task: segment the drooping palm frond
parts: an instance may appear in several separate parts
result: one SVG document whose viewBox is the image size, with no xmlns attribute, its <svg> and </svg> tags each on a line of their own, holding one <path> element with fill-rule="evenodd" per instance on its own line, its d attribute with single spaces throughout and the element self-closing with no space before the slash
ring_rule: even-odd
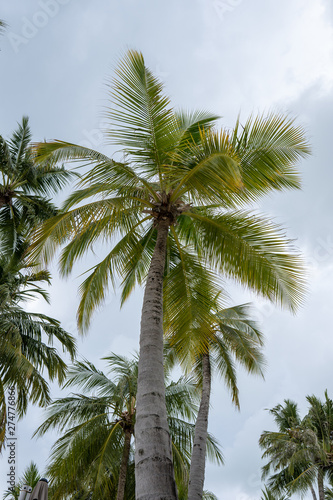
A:
<svg viewBox="0 0 333 500">
<path fill-rule="evenodd" d="M 167 266 L 164 281 L 164 333 L 172 344 L 177 345 L 178 354 L 183 353 L 182 363 L 192 366 L 196 355 L 207 350 L 210 339 L 213 335 L 212 326 L 215 320 L 214 313 L 223 302 L 221 295 L 221 282 L 217 274 L 200 265 L 200 261 L 193 254 L 176 244 L 177 240 L 170 249 L 170 265 Z M 184 342 L 185 347 L 181 348 Z"/>
<path fill-rule="evenodd" d="M 283 306 L 289 307 L 293 312 L 302 303 L 304 296 L 304 270 L 301 257 L 296 253 L 290 253 L 290 248 L 282 230 L 267 219 L 247 212 L 236 212 L 219 215 L 202 209 L 193 210 L 187 214 L 193 226 L 192 231 L 198 235 L 203 261 L 209 261 L 219 271 L 233 278 L 252 289 Z M 184 238 L 188 237 L 184 231 Z M 187 221 L 186 232 L 189 224 Z"/>
<path fill-rule="evenodd" d="M 296 167 L 298 161 L 308 156 L 310 152 L 309 146 L 304 137 L 304 130 L 295 124 L 295 120 L 280 114 L 269 113 L 268 115 L 251 116 L 242 127 L 238 117 L 232 136 L 232 143 L 240 159 L 243 173 L 243 180 L 246 191 L 246 196 L 256 198 L 272 188 L 280 190 L 300 188 L 300 179 Z"/>
<path fill-rule="evenodd" d="M 278 494 L 274 491 L 265 486 L 263 490 L 262 488 L 262 495 L 260 500 L 289 500 L 290 496 L 286 493 L 287 494 Z"/>
</svg>

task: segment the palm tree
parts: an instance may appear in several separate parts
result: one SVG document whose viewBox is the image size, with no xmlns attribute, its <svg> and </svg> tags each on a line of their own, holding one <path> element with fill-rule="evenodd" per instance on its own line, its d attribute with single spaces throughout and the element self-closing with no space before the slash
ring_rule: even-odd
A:
<svg viewBox="0 0 333 500">
<path fill-rule="evenodd" d="M 3 500 L 18 500 L 20 493 L 21 488 L 25 485 L 30 486 L 33 490 L 41 477 L 41 475 L 36 464 L 32 460 L 26 468 L 22 475 L 18 480 L 17 484 L 15 486 L 12 490 L 6 490 L 3 496 Z"/>
<path fill-rule="evenodd" d="M 18 237 L 24 238 L 28 236 L 35 224 L 39 223 L 56 214 L 56 208 L 48 198 L 62 189 L 75 174 L 67 171 L 62 167 L 51 167 L 46 163 L 36 165 L 34 154 L 30 144 L 32 136 L 27 117 L 23 117 L 21 122 L 8 142 L 0 135 L 0 219 L 1 253 L 6 250 L 13 251 Z"/>
<path fill-rule="evenodd" d="M 259 443 L 264 450 L 263 458 L 269 458 L 269 462 L 263 467 L 263 477 L 267 477 L 269 473 L 274 472 L 269 478 L 269 486 L 278 492 L 303 493 L 309 490 L 314 500 L 325 500 L 324 478 L 333 478 L 333 402 L 328 396 L 326 390 L 324 403 L 314 396 L 306 396 L 310 406 L 307 415 L 301 419 L 297 408 L 297 404 L 289 400 L 285 400 L 284 405 L 278 405 L 270 411 L 273 415 L 280 432 L 272 432 L 266 431 L 262 433 Z"/>
<path fill-rule="evenodd" d="M 210 332 L 206 328 L 201 336 L 201 324 L 199 318 L 203 318 L 201 295 L 192 294 L 192 311 L 196 324 L 188 331 L 187 335 L 183 335 L 177 320 L 176 310 L 179 306 L 178 301 L 170 301 L 170 293 L 175 298 L 177 292 L 169 290 L 167 285 L 164 299 L 167 312 L 165 316 L 169 322 L 166 326 L 165 330 L 180 362 L 186 368 L 191 369 L 193 365 L 201 386 L 201 400 L 195 428 L 194 443 L 191 460 L 188 496 L 189 500 L 202 498 L 203 492 L 205 469 L 205 452 L 208 424 L 212 369 L 220 375 L 231 392 L 232 400 L 236 407 L 240 407 L 238 392 L 236 370 L 236 363 L 243 365 L 248 372 L 262 375 L 263 357 L 261 352 L 262 344 L 262 335 L 256 323 L 250 319 L 248 304 L 223 309 L 215 314 L 213 323 L 209 324 Z M 197 291 L 203 291 L 207 300 L 207 292 L 200 281 Z M 191 290 L 195 293 L 195 276 L 191 281 Z M 166 307 L 169 299 L 170 308 Z M 198 307 L 194 306 L 197 299 Z M 198 308 L 202 308 L 199 315 Z"/>
<path fill-rule="evenodd" d="M 57 320 L 40 313 L 31 313 L 22 308 L 23 302 L 41 296 L 48 301 L 48 295 L 41 287 L 41 283 L 50 283 L 50 274 L 45 271 L 35 272 L 34 267 L 28 266 L 23 256 L 27 246 L 20 242 L 12 256 L 0 255 L 0 325 L 1 329 L 0 346 L 0 447 L 4 444 L 6 424 L 6 410 L 5 389 L 12 386 L 16 387 L 16 408 L 20 417 L 27 411 L 28 402 L 44 406 L 50 402 L 50 395 L 49 386 L 43 375 L 45 369 L 51 381 L 56 380 L 60 382 L 64 381 L 66 370 L 66 364 L 62 357 L 52 345 L 54 340 L 58 340 L 64 353 L 68 353 L 73 361 L 76 351 L 74 338 L 62 328 Z"/>
<path fill-rule="evenodd" d="M 130 359 L 113 354 L 103 359 L 107 361 L 112 380 L 88 361 L 78 362 L 69 370 L 66 387 L 77 386 L 84 390 L 84 394 L 76 394 L 54 401 L 47 410 L 48 417 L 35 433 L 41 436 L 51 428 L 56 428 L 65 433 L 54 445 L 48 475 L 52 478 L 53 498 L 61 498 L 80 489 L 80 494 L 98 498 L 116 498 L 120 500 L 134 498 L 134 476 L 132 438 L 134 432 L 138 363 L 138 358 Z M 195 385 L 188 379 L 182 378 L 176 382 L 168 382 L 166 388 L 166 397 L 169 426 L 171 431 L 173 452 L 177 483 L 185 494 L 187 488 L 189 464 L 194 427 L 189 421 L 194 419 L 197 408 Z M 209 435 L 208 455 L 221 463 L 222 457 L 214 439 Z"/>
<path fill-rule="evenodd" d="M 61 328 L 58 321 L 45 315 L 28 313 L 19 305 L 25 300 L 33 298 L 37 294 L 47 299 L 47 295 L 41 287 L 39 283 L 50 282 L 50 274 L 45 271 L 36 272 L 33 265 L 28 266 L 25 260 L 25 253 L 27 249 L 27 240 L 34 226 L 57 213 L 56 208 L 46 197 L 60 190 L 74 175 L 63 168 L 51 167 L 45 163 L 37 165 L 30 143 L 31 135 L 27 117 L 23 117 L 22 121 L 8 142 L 0 135 L 0 170 L 1 174 L 0 193 L 0 321 L 2 332 L 0 343 L 1 366 L 0 371 L 0 450 L 5 438 L 6 414 L 5 387 L 14 384 L 18 391 L 18 409 L 20 416 L 26 411 L 29 398 L 32 403 L 46 404 L 50 399 L 48 385 L 39 369 L 46 368 L 51 379 L 63 380 L 66 365 L 54 348 L 42 342 L 42 333 L 48 335 L 50 345 L 54 339 L 58 339 L 64 350 L 69 352 L 73 359 L 75 350 L 74 339 Z"/>
<path fill-rule="evenodd" d="M 299 159 L 310 154 L 303 130 L 287 118 L 272 114 L 249 119 L 242 128 L 238 120 L 233 131 L 213 129 L 217 116 L 205 112 L 177 113 L 171 108 L 169 99 L 162 94 L 162 85 L 146 66 L 142 55 L 131 50 L 120 64 L 110 91 L 113 108 L 107 111 L 112 124 L 106 136 L 124 152 L 120 162 L 96 151 L 61 141 L 40 144 L 37 148 L 38 159 L 52 165 L 71 160 L 83 161 L 93 167 L 81 179 L 77 190 L 68 199 L 59 215 L 51 219 L 36 231 L 33 255 L 49 261 L 58 245 L 67 243 L 60 257 L 62 274 L 69 274 L 75 262 L 99 239 L 112 244 L 106 257 L 96 265 L 80 287 L 81 300 L 78 312 L 79 328 L 87 330 L 92 313 L 105 297 L 109 283 L 115 283 L 116 275 L 122 279 L 122 302 L 126 299 L 136 284 L 146 283 L 142 310 L 136 422 L 136 484 L 138 500 L 149 497 L 177 499 L 164 395 L 162 290 L 165 262 L 183 262 L 182 270 L 186 273 L 186 266 L 206 265 L 210 270 L 229 276 L 274 301 L 295 310 L 302 299 L 303 276 L 300 258 L 292 252 L 288 241 L 280 229 L 263 217 L 245 211 L 243 206 L 273 189 L 294 188 L 300 186 L 295 166 Z"/>
<path fill-rule="evenodd" d="M 208 426 L 209 407 L 211 387 L 211 373 L 214 368 L 231 391 L 233 401 L 237 408 L 241 407 L 239 403 L 235 361 L 244 366 L 248 373 L 262 374 L 263 357 L 261 352 L 262 340 L 262 335 L 257 326 L 248 316 L 247 305 L 241 305 L 225 309 L 216 314 L 216 322 L 213 326 L 214 332 L 209 341 L 209 347 L 198 359 L 202 374 L 202 393 L 200 407 L 198 414 L 191 462 L 188 500 L 202 498 L 205 472 L 205 449 Z"/>
</svg>

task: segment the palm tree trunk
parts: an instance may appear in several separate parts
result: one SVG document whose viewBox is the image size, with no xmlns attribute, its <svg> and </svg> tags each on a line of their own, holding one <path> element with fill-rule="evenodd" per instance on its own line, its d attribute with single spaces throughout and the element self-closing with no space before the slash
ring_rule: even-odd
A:
<svg viewBox="0 0 333 500">
<path fill-rule="evenodd" d="M 120 470 L 118 483 L 117 496 L 116 500 L 124 500 L 125 489 L 128 463 L 130 451 L 131 433 L 130 429 L 125 428 L 124 432 L 125 434 L 125 438 L 122 458 Z"/>
<path fill-rule="evenodd" d="M 310 489 L 313 499 L 313 500 L 317 500 L 316 494 L 314 489 L 312 485 L 310 485 Z"/>
<path fill-rule="evenodd" d="M 208 428 L 208 421 L 211 386 L 211 368 L 210 364 L 209 353 L 207 353 L 202 356 L 202 370 L 203 374 L 202 391 L 200 406 L 195 426 L 194 440 L 191 461 L 188 492 L 188 500 L 201 500 L 203 495 L 203 490 L 205 474 L 205 465 L 206 447 Z"/>
<path fill-rule="evenodd" d="M 171 445 L 166 413 L 163 356 L 163 280 L 166 252 L 166 245 L 169 227 L 168 221 L 161 220 L 158 225 L 157 239 L 149 270 L 144 296 L 141 319 L 140 352 L 138 368 L 138 382 L 135 433 L 135 456 L 136 500 L 177 500 L 177 494 L 174 476 Z"/>
<path fill-rule="evenodd" d="M 318 470 L 318 474 L 317 478 L 318 482 L 318 488 L 319 500 L 325 500 L 324 486 L 323 471 L 320 467 Z"/>
</svg>

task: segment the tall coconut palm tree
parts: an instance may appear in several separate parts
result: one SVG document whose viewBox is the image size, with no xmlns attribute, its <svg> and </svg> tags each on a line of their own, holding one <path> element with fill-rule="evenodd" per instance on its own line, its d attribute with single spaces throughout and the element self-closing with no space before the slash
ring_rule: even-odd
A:
<svg viewBox="0 0 333 500">
<path fill-rule="evenodd" d="M 75 175 L 61 167 L 52 167 L 47 163 L 36 164 L 34 154 L 30 143 L 32 138 L 28 117 L 24 116 L 9 140 L 5 140 L 3 136 L 0 136 L 0 220 L 1 252 L 7 251 L 12 252 L 15 247 L 17 238 L 26 238 L 35 225 L 56 214 L 56 208 L 49 198 L 63 188 Z"/>
<path fill-rule="evenodd" d="M 330 480 L 333 476 L 333 402 L 325 391 L 325 401 L 323 402 L 314 396 L 307 396 L 307 400 L 310 405 L 307 415 L 301 420 L 296 403 L 286 399 L 283 405 L 278 405 L 270 411 L 273 415 L 280 432 L 266 431 L 262 433 L 259 443 L 264 451 L 263 458 L 269 458 L 268 462 L 263 468 L 263 477 L 269 476 L 269 486 L 274 490 L 278 492 L 286 491 L 290 493 L 296 492 L 302 494 L 306 491 L 310 491 L 314 500 L 325 500 L 324 477 Z"/>
<path fill-rule="evenodd" d="M 204 112 L 178 113 L 172 109 L 169 99 L 164 95 L 162 85 L 146 66 L 142 55 L 131 50 L 120 63 L 110 89 L 111 107 L 107 113 L 111 123 L 106 137 L 124 153 L 121 161 L 87 148 L 61 141 L 40 144 L 37 148 L 38 159 L 53 165 L 70 160 L 83 161 L 92 167 L 80 180 L 79 187 L 64 204 L 62 213 L 45 223 L 35 234 L 34 255 L 49 261 L 58 245 L 67 243 L 61 255 L 62 274 L 69 274 L 75 262 L 100 238 L 111 245 L 106 257 L 96 265 L 80 287 L 81 299 L 78 314 L 79 327 L 84 331 L 88 326 L 92 313 L 105 297 L 109 283 L 115 283 L 116 275 L 122 279 L 122 300 L 126 299 L 136 283 L 146 283 L 142 310 L 136 422 L 136 494 L 138 500 L 150 497 L 177 499 L 165 402 L 163 359 L 163 319 L 162 292 L 165 263 L 174 258 L 183 263 L 204 264 L 210 269 L 229 276 L 274 301 L 295 310 L 302 299 L 303 279 L 302 266 L 281 230 L 264 217 L 245 211 L 243 206 L 273 189 L 295 188 L 300 185 L 295 166 L 298 160 L 310 154 L 302 129 L 283 116 L 271 114 L 248 119 L 243 127 L 237 122 L 233 131 L 213 129 L 217 116 Z"/>
<path fill-rule="evenodd" d="M 6 418 L 6 410 L 5 389 L 12 386 L 16 387 L 16 408 L 20 417 L 27 411 L 28 402 L 44 406 L 50 402 L 50 393 L 48 383 L 44 377 L 43 371 L 47 372 L 50 380 L 56 380 L 61 383 L 65 378 L 66 364 L 57 350 L 52 344 L 56 340 L 73 361 L 76 351 L 74 338 L 62 328 L 57 320 L 40 313 L 32 313 L 23 308 L 23 302 L 40 296 L 48 301 L 48 295 L 41 285 L 45 283 L 50 283 L 50 274 L 45 271 L 36 272 L 33 266 L 28 266 L 23 256 L 27 246 L 21 242 L 11 256 L 5 255 L 0 255 L 0 365 L 0 450 L 5 438 Z"/>
<path fill-rule="evenodd" d="M 137 358 L 130 359 L 112 354 L 106 358 L 112 380 L 88 361 L 78 362 L 69 370 L 66 387 L 76 386 L 84 390 L 84 394 L 76 394 L 54 401 L 47 410 L 48 417 L 35 433 L 42 435 L 52 427 L 66 433 L 54 445 L 48 474 L 53 483 L 53 498 L 59 499 L 80 489 L 92 498 L 116 498 L 120 500 L 134 498 L 134 486 L 133 449 L 131 442 L 134 431 L 138 362 Z M 186 491 L 188 478 L 189 462 L 194 426 L 189 420 L 193 421 L 197 410 L 195 385 L 188 379 L 182 378 L 176 382 L 168 382 L 166 388 L 166 397 L 169 426 L 171 431 L 173 452 L 177 483 Z M 219 463 L 223 460 L 214 439 L 209 435 L 209 456 L 214 457 Z"/>
</svg>

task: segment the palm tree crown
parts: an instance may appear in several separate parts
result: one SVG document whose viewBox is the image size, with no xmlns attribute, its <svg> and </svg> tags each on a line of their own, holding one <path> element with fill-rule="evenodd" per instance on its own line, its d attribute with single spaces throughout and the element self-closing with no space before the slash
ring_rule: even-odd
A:
<svg viewBox="0 0 333 500">
<path fill-rule="evenodd" d="M 1 252 L 5 249 L 13 250 L 17 237 L 26 237 L 33 226 L 56 214 L 56 208 L 50 201 L 48 197 L 61 190 L 74 175 L 61 167 L 51 167 L 46 163 L 36 164 L 34 154 L 30 144 L 32 136 L 27 117 L 23 117 L 21 122 L 10 139 L 6 140 L 0 135 L 0 171 L 1 175 L 0 188 L 0 216 Z"/>
<path fill-rule="evenodd" d="M 92 312 L 104 298 L 108 280 L 114 281 L 117 274 L 122 278 L 123 300 L 128 296 L 136 281 L 142 283 L 147 274 L 151 255 L 156 241 L 158 223 L 165 221 L 170 228 L 168 236 L 168 260 L 191 258 L 194 263 L 196 253 L 218 271 L 235 278 L 268 297 L 277 298 L 294 309 L 301 301 L 302 267 L 298 256 L 289 254 L 290 247 L 282 232 L 265 218 L 239 209 L 243 205 L 274 189 L 299 187 L 299 181 L 295 167 L 297 160 L 309 154 L 309 148 L 304 138 L 302 128 L 294 125 L 293 121 L 274 114 L 249 119 L 242 128 L 238 121 L 233 131 L 218 131 L 212 128 L 217 116 L 202 112 L 193 113 L 175 112 L 170 106 L 170 102 L 162 93 L 162 86 L 146 67 L 142 55 L 131 51 L 119 67 L 110 94 L 116 109 L 110 109 L 108 114 L 113 126 L 105 133 L 112 143 L 123 148 L 125 162 L 116 161 L 96 151 L 61 141 L 38 144 L 37 154 L 40 161 L 48 160 L 49 166 L 70 160 L 84 160 L 94 167 L 79 180 L 79 189 L 72 194 L 64 205 L 62 213 L 49 221 L 36 233 L 37 251 L 48 261 L 57 245 L 69 241 L 61 256 L 61 271 L 67 275 L 72 269 L 73 263 L 92 247 L 98 238 L 107 240 L 116 236 L 116 243 L 109 254 L 95 267 L 80 289 L 82 299 L 78 317 L 80 327 L 87 328 Z M 89 204 L 80 206 L 87 199 Z"/>
</svg>

